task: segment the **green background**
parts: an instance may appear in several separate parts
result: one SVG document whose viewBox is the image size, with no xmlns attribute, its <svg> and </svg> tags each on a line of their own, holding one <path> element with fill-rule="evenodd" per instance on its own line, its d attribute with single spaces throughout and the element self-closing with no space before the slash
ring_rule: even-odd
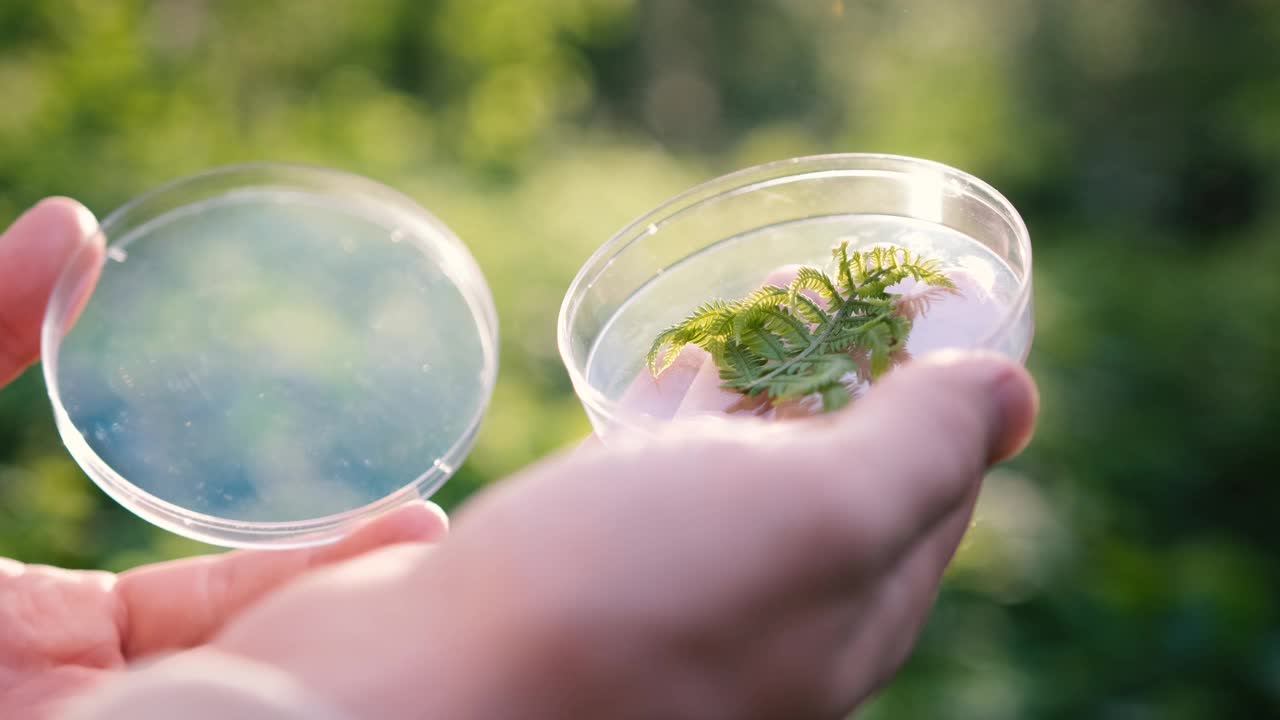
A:
<svg viewBox="0 0 1280 720">
<path fill-rule="evenodd" d="M 995 472 L 916 656 L 864 718 L 1248 718 L 1280 716 L 1280 564 L 1276 563 L 1280 411 L 1280 2 L 1249 1 L 781 0 L 366 0 L 359 2 L 0 0 L 0 223 L 50 193 L 75 196 L 101 215 L 159 182 L 215 165 L 254 159 L 328 164 L 391 184 L 435 212 L 468 242 L 495 290 L 502 327 L 502 374 L 481 438 L 465 467 L 438 498 L 451 508 L 473 491 L 588 431 L 554 349 L 554 314 L 576 267 L 616 229 L 668 196 L 729 170 L 787 156 L 836 151 L 901 152 L 953 164 L 993 182 L 1022 210 L 1034 237 L 1037 337 L 1030 364 L 1044 391 L 1041 431 L 1024 456 Z M 69 459 L 56 436 L 40 375 L 33 370 L 0 394 L 0 557 L 110 570 L 205 549 L 150 527 L 107 500 Z"/>
</svg>

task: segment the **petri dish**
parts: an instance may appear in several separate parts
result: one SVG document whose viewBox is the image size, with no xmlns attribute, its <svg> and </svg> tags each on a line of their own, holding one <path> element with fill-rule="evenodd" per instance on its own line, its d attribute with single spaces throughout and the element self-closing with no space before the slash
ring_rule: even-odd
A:
<svg viewBox="0 0 1280 720">
<path fill-rule="evenodd" d="M 622 431 L 647 432 L 683 413 L 679 397 L 689 385 L 672 387 L 650 376 L 644 360 L 653 338 L 706 301 L 739 299 L 785 269 L 806 265 L 833 273 L 832 249 L 846 241 L 851 251 L 891 244 L 935 260 L 957 286 L 956 293 L 908 295 L 913 321 L 904 358 L 949 348 L 987 348 L 1024 362 L 1033 338 L 1030 236 L 1014 206 L 989 184 L 963 171 L 924 159 L 882 154 L 851 153 L 794 158 L 745 169 L 706 182 L 646 213 L 611 237 L 585 262 L 566 293 L 558 319 L 558 350 L 594 430 L 606 443 Z"/>
<path fill-rule="evenodd" d="M 153 189 L 107 216 L 99 226 L 107 241 L 106 256 L 78 255 L 57 283 L 43 324 L 43 371 L 60 435 L 75 460 L 108 495 L 144 519 L 186 537 L 222 546 L 280 548 L 316 545 L 336 540 L 370 517 L 401 504 L 429 496 L 447 480 L 469 451 L 496 382 L 497 325 L 492 296 L 470 252 L 446 226 L 407 197 L 371 180 L 325 168 L 269 163 L 218 168 Z M 88 262 L 102 264 L 96 288 L 85 281 Z"/>
</svg>

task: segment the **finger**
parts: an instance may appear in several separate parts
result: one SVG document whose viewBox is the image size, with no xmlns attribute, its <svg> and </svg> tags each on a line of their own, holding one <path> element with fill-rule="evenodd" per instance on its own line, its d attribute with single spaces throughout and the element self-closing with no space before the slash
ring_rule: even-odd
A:
<svg viewBox="0 0 1280 720">
<path fill-rule="evenodd" d="M 707 355 L 700 347 L 688 345 L 681 349 L 672 365 L 655 378 L 649 372 L 647 368 L 643 369 L 623 394 L 620 404 L 629 412 L 645 415 L 661 420 L 669 420 L 674 416 Z M 604 447 L 597 433 L 592 433 L 571 450 L 575 454 Z"/>
<path fill-rule="evenodd" d="M 163 651 L 192 647 L 205 641 L 232 617 L 263 596 L 310 569 L 340 562 L 384 546 L 437 541 L 447 533 L 448 523 L 443 511 L 432 503 L 415 503 L 387 513 L 333 545 L 292 551 L 240 551 L 164 563 L 122 573 L 116 590 L 123 609 L 122 645 L 126 659 Z"/>
<path fill-rule="evenodd" d="M 893 562 L 912 543 L 968 498 L 988 466 L 1017 452 L 1030 438 L 1039 403 L 1034 383 L 1022 367 L 998 355 L 956 351 L 924 357 L 889 374 L 846 412 L 836 417 L 814 419 L 809 433 L 798 427 L 789 441 L 785 435 L 772 438 L 790 447 L 767 449 L 767 454 L 787 461 L 786 473 L 831 510 L 822 517 L 840 546 L 881 562 Z"/>
<path fill-rule="evenodd" d="M 976 487 L 965 500 L 909 550 L 899 565 L 890 572 L 883 585 L 884 590 L 870 611 L 876 625 L 888 629 L 874 654 L 888 661 L 881 680 L 887 680 L 888 676 L 905 662 L 936 600 L 943 577 L 973 519 L 978 493 Z"/>
<path fill-rule="evenodd" d="M 672 365 L 655 378 L 645 367 L 624 393 L 620 404 L 629 412 L 638 413 L 664 420 L 672 418 L 676 413 L 691 385 L 698 375 L 703 364 L 709 357 L 705 351 L 695 345 L 687 345 L 681 349 Z"/>
<path fill-rule="evenodd" d="M 936 600 L 943 574 L 971 522 L 977 496 L 976 487 L 966 500 L 914 546 L 900 563 L 879 580 L 879 590 L 870 602 L 857 608 L 862 631 L 852 638 L 838 660 L 829 667 L 833 707 L 847 710 L 857 705 L 869 694 L 887 682 L 908 659 Z"/>
<path fill-rule="evenodd" d="M 620 404 L 626 411 L 645 415 L 661 420 L 690 415 L 727 412 L 742 404 L 742 395 L 721 389 L 718 370 L 708 354 L 697 345 L 685 345 L 679 352 L 673 363 L 655 379 L 645 368 L 622 394 Z M 785 266 L 774 271 L 764 278 L 762 285 L 786 286 L 794 279 L 799 266 Z M 600 440 L 593 434 L 577 446 L 579 451 L 600 446 Z"/>
<path fill-rule="evenodd" d="M 66 198 L 50 198 L 42 201 L 18 218 L 0 238 L 0 386 L 8 382 L 38 357 L 41 325 L 49 298 L 62 271 L 81 249 L 90 254 L 90 262 L 81 264 L 90 288 L 100 270 L 104 242 L 92 213 L 76 201 Z"/>
<path fill-rule="evenodd" d="M 110 675 L 104 669 L 78 664 L 64 664 L 52 669 L 41 667 L 40 671 L 22 678 L 16 685 L 6 688 L 0 699 L 0 717 L 28 720 L 60 720 L 68 698 L 74 697 L 98 685 Z"/>
<path fill-rule="evenodd" d="M 723 387 L 719 372 L 719 367 L 713 358 L 704 353 L 703 359 L 676 412 L 675 417 L 688 417 L 693 415 L 727 413 L 745 399 L 742 393 Z"/>
<path fill-rule="evenodd" d="M 882 613 L 886 627 L 896 627 L 902 631 L 891 636 L 881 655 L 893 660 L 891 672 L 905 662 L 936 600 L 943 577 L 972 521 L 976 495 L 975 500 L 963 503 L 932 532 L 910 550 L 890 581 L 898 590 L 899 597 L 884 604 Z"/>
</svg>

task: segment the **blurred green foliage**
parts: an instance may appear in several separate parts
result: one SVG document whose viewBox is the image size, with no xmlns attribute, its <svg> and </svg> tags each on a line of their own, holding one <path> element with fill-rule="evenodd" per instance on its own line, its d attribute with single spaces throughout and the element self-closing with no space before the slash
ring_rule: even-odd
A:
<svg viewBox="0 0 1280 720">
<path fill-rule="evenodd" d="M 507 0 L 221 1 L 0 0 L 0 223 L 49 193 L 76 196 L 100 214 L 159 182 L 209 166 L 246 160 L 288 160 L 332 165 L 395 185 L 438 214 L 468 242 L 496 289 L 503 331 L 502 377 L 480 440 L 468 464 L 439 496 L 446 505 L 588 431 L 554 349 L 554 316 L 577 265 L 616 228 L 668 196 L 727 170 L 765 160 L 828 151 L 889 151 L 945 161 L 992 181 L 1022 210 L 1034 235 L 1038 334 L 1030 363 L 1042 386 L 1044 411 L 1039 436 L 1024 456 L 994 473 L 917 655 L 864 718 L 1251 718 L 1280 716 L 1280 567 L 1277 563 L 1280 441 L 1280 3 L 1253 1 L 897 0 Z M 78 470 L 56 438 L 40 375 L 31 371 L 0 394 L 0 554 L 28 561 L 113 569 L 201 550 L 114 507 Z"/>
</svg>

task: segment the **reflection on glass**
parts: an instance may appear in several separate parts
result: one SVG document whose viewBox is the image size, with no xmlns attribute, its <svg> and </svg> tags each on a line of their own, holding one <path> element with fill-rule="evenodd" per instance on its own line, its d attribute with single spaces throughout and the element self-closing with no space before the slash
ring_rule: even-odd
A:
<svg viewBox="0 0 1280 720">
<path fill-rule="evenodd" d="M 358 206 L 299 191 L 261 188 L 226 194 L 168 212 L 115 239 L 101 284 L 59 351 L 58 384 L 67 414 L 93 451 L 125 479 L 160 499 L 200 514 L 238 521 L 273 522 L 307 519 L 351 510 L 389 495 L 429 471 L 458 439 L 486 398 L 483 348 L 471 309 L 448 274 L 448 255 L 429 236 Z"/>
</svg>

